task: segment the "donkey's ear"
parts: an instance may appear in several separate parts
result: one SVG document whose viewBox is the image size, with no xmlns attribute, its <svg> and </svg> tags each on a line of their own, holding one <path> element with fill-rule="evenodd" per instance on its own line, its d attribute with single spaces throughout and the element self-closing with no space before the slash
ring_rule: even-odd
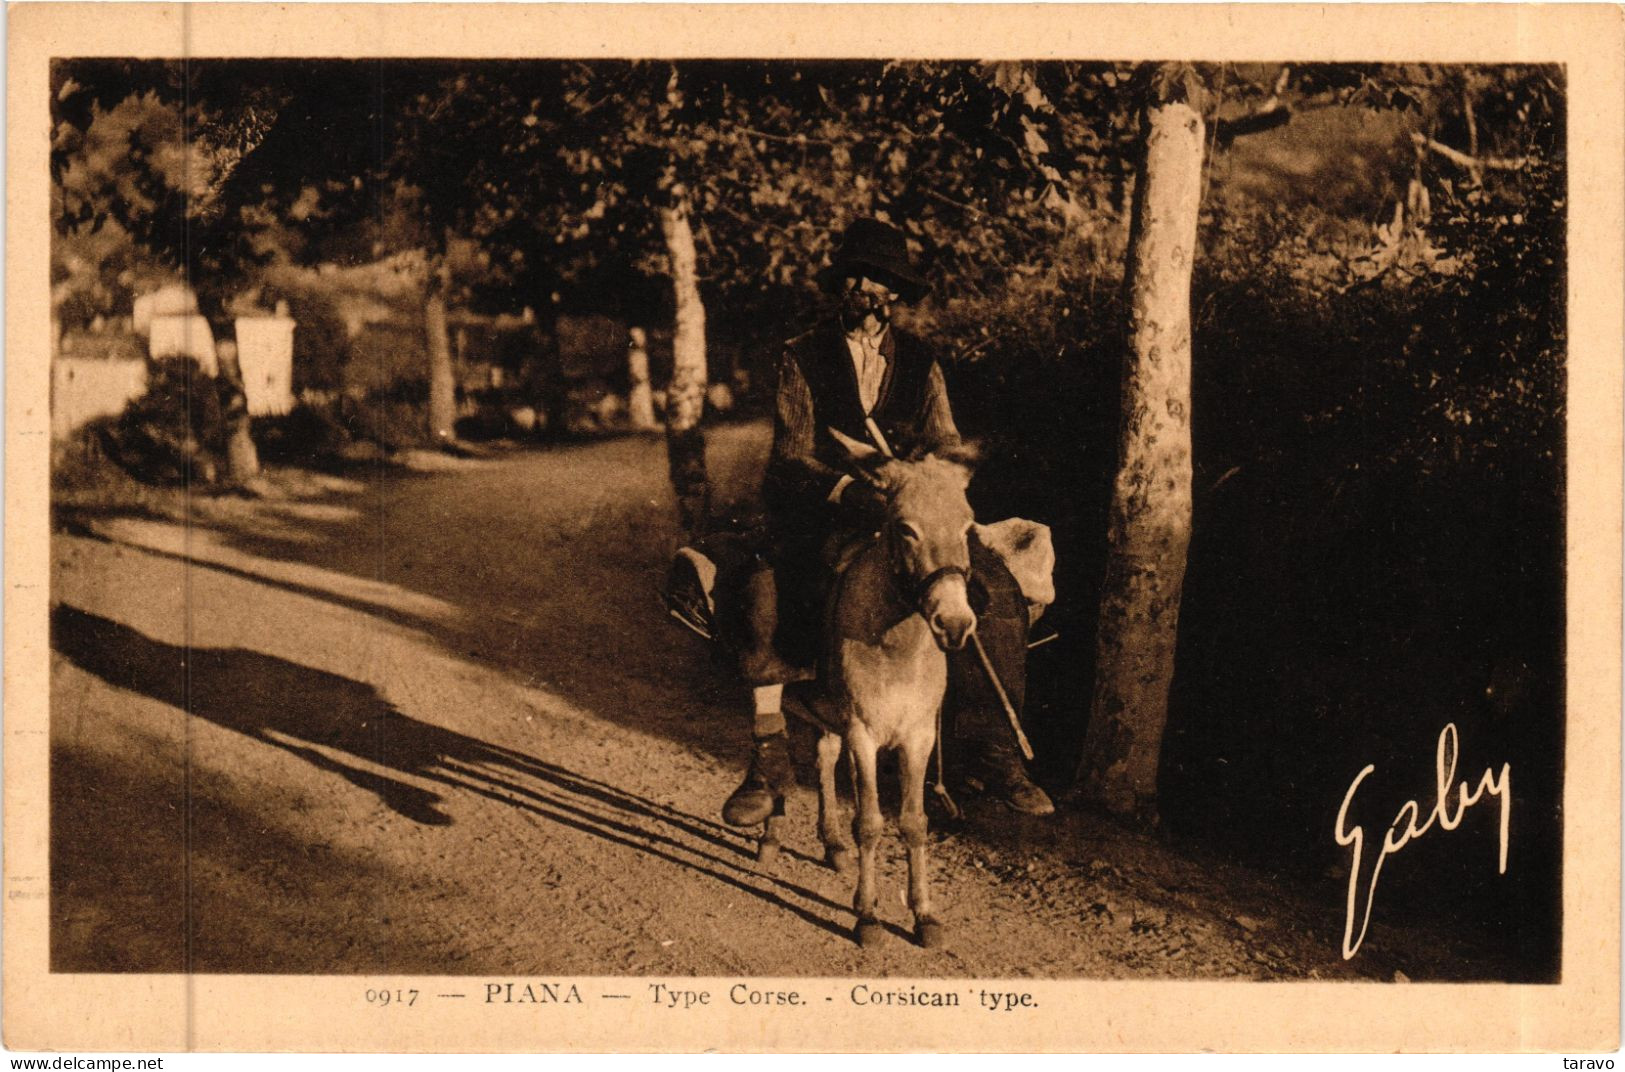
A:
<svg viewBox="0 0 1625 1072">
<path fill-rule="evenodd" d="M 831 426 L 827 431 L 846 455 L 853 475 L 872 486 L 884 488 L 885 480 L 881 470 L 891 459 L 874 446 L 846 435 Z"/>
<path fill-rule="evenodd" d="M 870 466 L 882 456 L 876 447 L 846 435 L 834 427 L 828 427 L 828 432 L 845 453 L 850 461 L 861 467 Z"/>
</svg>

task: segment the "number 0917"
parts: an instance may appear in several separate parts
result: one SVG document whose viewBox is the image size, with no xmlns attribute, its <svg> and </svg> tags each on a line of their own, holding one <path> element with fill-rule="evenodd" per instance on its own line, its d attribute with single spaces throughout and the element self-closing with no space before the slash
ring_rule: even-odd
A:
<svg viewBox="0 0 1625 1072">
<path fill-rule="evenodd" d="M 365 998 L 367 1003 L 379 1007 L 385 1007 L 391 1005 L 414 1006 L 420 992 L 416 989 L 401 989 L 371 988 L 366 991 Z"/>
</svg>

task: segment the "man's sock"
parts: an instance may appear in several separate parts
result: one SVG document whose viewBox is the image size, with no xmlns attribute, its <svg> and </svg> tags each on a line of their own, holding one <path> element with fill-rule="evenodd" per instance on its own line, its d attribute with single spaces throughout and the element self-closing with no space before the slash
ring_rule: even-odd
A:
<svg viewBox="0 0 1625 1072">
<path fill-rule="evenodd" d="M 753 725 L 753 734 L 757 737 L 764 737 L 786 732 L 787 726 L 781 707 L 783 684 L 759 686 L 753 689 L 754 714 Z"/>
</svg>

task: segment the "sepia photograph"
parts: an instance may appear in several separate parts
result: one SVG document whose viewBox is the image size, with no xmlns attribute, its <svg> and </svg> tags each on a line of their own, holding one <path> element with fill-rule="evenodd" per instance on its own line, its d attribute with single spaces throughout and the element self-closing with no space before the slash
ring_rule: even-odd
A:
<svg viewBox="0 0 1625 1072">
<path fill-rule="evenodd" d="M 1574 471 L 1589 464 L 1572 428 L 1572 217 L 1571 73 L 1563 62 L 1327 61 L 1286 41 L 1254 58 L 923 58 L 906 46 L 886 55 L 446 56 L 76 52 L 73 36 L 53 41 L 33 124 L 50 210 L 35 300 L 48 308 L 48 533 L 42 553 L 43 871 L 7 894 L 38 898 L 49 977 L 352 977 L 358 1005 L 732 1006 L 763 1015 L 813 1005 L 913 1016 L 943 1009 L 1022 1015 L 1043 983 L 1149 982 L 1563 985 L 1574 943 L 1619 939 L 1573 932 L 1572 785 Z M 1601 722 L 1617 765 L 1618 707 Z"/>
</svg>

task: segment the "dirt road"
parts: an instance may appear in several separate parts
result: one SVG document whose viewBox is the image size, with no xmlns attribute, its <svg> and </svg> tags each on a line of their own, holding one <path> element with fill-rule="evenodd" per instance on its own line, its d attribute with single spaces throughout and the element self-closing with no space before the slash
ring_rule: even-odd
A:
<svg viewBox="0 0 1625 1072">
<path fill-rule="evenodd" d="M 743 766 L 748 729 L 741 697 L 711 667 L 699 641 L 668 623 L 655 596 L 675 534 L 661 442 L 632 439 L 483 460 L 440 462 L 437 472 L 277 477 L 293 493 L 279 501 L 212 500 L 142 512 L 60 509 L 53 547 L 52 959 L 56 970 L 657 974 L 1304 977 L 1423 975 L 1451 953 L 1425 935 L 1378 932 L 1352 967 L 1338 957 L 1341 907 L 1252 872 L 1193 857 L 1079 812 L 1036 821 L 975 801 L 964 825 L 933 831 L 935 881 L 950 940 L 947 951 L 922 951 L 908 937 L 900 841 L 887 842 L 882 909 L 897 933 L 882 949 L 862 952 L 849 937 L 851 881 L 822 867 L 806 737 L 787 853 L 770 873 L 757 869 L 748 839 L 715 818 Z M 711 449 L 715 477 L 736 492 L 759 472 L 767 437 L 760 425 L 720 429 Z"/>
</svg>

